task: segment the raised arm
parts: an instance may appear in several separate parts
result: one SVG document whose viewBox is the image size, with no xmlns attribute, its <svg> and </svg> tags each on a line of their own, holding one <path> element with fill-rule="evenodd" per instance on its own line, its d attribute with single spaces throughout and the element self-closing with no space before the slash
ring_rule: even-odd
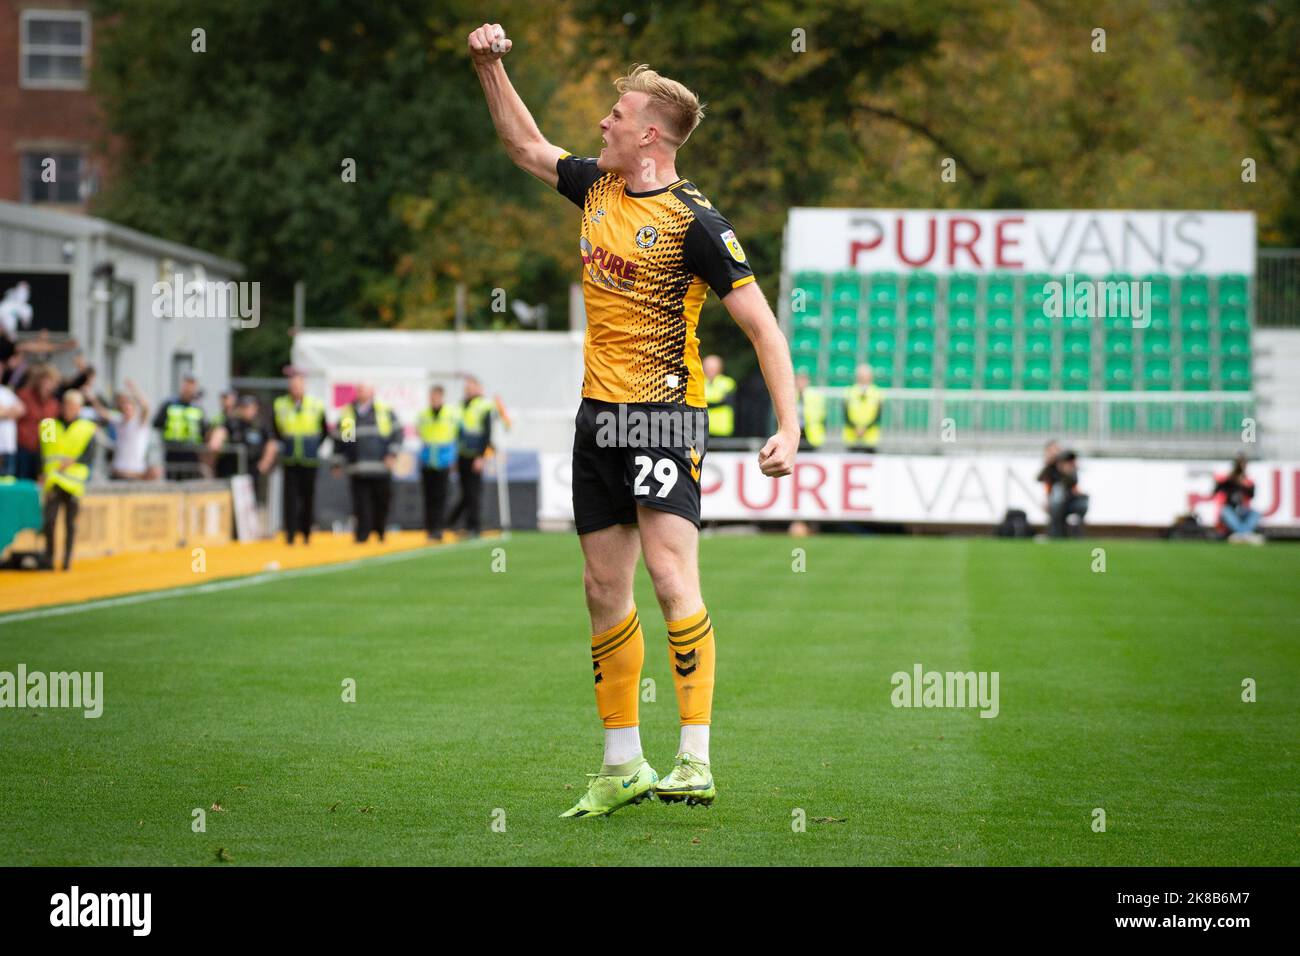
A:
<svg viewBox="0 0 1300 956">
<path fill-rule="evenodd" d="M 512 161 L 519 167 L 552 188 L 557 186 L 556 164 L 565 151 L 547 141 L 509 79 L 501 59 L 513 46 L 500 24 L 485 24 L 470 33 L 468 41 L 471 58 L 483 89 L 494 125 Z"/>
<path fill-rule="evenodd" d="M 779 328 L 776 318 L 756 282 L 749 282 L 734 289 L 721 300 L 728 311 L 750 340 L 756 352 L 778 421 L 778 431 L 765 444 L 759 455 L 759 463 L 762 473 L 773 478 L 787 475 L 792 471 L 799 440 L 799 426 L 792 365 L 786 341 Z"/>
</svg>

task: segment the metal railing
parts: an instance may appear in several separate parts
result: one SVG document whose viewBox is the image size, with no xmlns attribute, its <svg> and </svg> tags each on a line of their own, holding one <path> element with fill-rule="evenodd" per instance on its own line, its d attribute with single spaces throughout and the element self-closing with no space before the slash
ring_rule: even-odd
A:
<svg viewBox="0 0 1300 956">
<path fill-rule="evenodd" d="M 1091 454 L 1161 456 L 1232 456 L 1247 442 L 1257 441 L 1254 397 L 1250 392 L 1048 391 L 907 389 L 882 389 L 884 400 L 881 421 L 881 450 L 942 453 L 957 450 L 1008 450 L 1033 448 L 1053 438 Z M 842 446 L 845 388 L 825 388 L 820 390 L 827 400 L 827 450 Z"/>
<path fill-rule="evenodd" d="M 1261 327 L 1300 327 L 1300 249 L 1259 249 L 1257 255 L 1257 271 L 1255 279 L 1256 324 Z"/>
</svg>

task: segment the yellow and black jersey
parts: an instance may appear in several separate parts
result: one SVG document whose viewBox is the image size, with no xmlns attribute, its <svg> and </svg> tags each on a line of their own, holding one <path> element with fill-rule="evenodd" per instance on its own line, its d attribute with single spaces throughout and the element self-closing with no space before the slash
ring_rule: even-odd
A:
<svg viewBox="0 0 1300 956">
<path fill-rule="evenodd" d="M 580 243 L 587 322 L 583 397 L 618 403 L 667 402 L 706 407 L 703 375 L 696 332 L 700 309 L 710 286 L 721 297 L 755 278 L 733 228 L 690 181 L 682 180 L 666 187 L 644 192 L 629 192 L 621 175 L 600 172 L 595 159 L 565 155 L 557 161 L 558 191 L 583 209 Z"/>
</svg>

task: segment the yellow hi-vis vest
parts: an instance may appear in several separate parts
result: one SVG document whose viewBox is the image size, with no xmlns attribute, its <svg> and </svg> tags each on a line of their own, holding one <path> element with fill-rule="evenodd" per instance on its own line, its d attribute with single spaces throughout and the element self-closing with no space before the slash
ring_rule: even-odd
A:
<svg viewBox="0 0 1300 956">
<path fill-rule="evenodd" d="M 286 394 L 277 397 L 272 405 L 277 430 L 285 445 L 281 460 L 286 464 L 318 465 L 319 450 L 323 437 L 321 427 L 324 405 L 320 400 L 304 394 L 299 407 L 291 395 Z"/>
<path fill-rule="evenodd" d="M 96 424 L 81 418 L 67 426 L 57 417 L 40 421 L 40 446 L 44 464 L 45 487 L 58 486 L 78 498 L 84 494 L 86 480 L 89 476 L 89 466 L 77 460 L 83 455 L 96 433 Z"/>
<path fill-rule="evenodd" d="M 168 404 L 164 421 L 163 439 L 166 443 L 199 445 L 202 441 L 202 427 L 203 413 L 200 408 L 180 402 Z"/>
<path fill-rule="evenodd" d="M 486 453 L 486 419 L 496 409 L 495 401 L 481 395 L 473 398 L 464 406 L 461 415 L 459 453 L 461 457 L 478 457 Z"/>
<path fill-rule="evenodd" d="M 461 418 L 461 407 L 444 402 L 435 415 L 431 407 L 424 407 L 417 417 L 416 424 L 419 437 L 424 446 L 423 453 L 423 463 L 429 468 L 445 468 L 450 466 L 455 454 L 454 448 Z"/>
<path fill-rule="evenodd" d="M 353 404 L 349 403 L 341 410 L 339 423 L 342 441 L 356 441 L 356 412 Z M 387 404 L 375 399 L 373 403 L 376 425 L 382 438 L 386 438 L 390 436 L 393 430 L 391 410 Z"/>
<path fill-rule="evenodd" d="M 845 395 L 845 425 L 843 431 L 844 443 L 849 446 L 869 446 L 874 447 L 879 444 L 880 432 L 879 418 L 882 402 L 882 391 L 875 385 L 864 387 L 852 386 Z"/>
<path fill-rule="evenodd" d="M 798 396 L 799 417 L 804 436 L 810 446 L 815 448 L 823 445 L 826 435 L 826 408 L 824 396 L 816 388 L 808 387 Z"/>
<path fill-rule="evenodd" d="M 736 389 L 736 382 L 728 376 L 720 374 L 705 383 L 705 398 L 708 406 L 709 422 L 709 434 L 713 436 L 726 437 L 734 433 L 734 409 L 726 402 Z"/>
</svg>

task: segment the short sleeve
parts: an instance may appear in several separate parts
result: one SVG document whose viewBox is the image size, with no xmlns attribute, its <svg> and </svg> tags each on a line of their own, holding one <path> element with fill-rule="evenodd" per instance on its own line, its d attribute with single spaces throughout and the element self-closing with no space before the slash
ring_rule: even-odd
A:
<svg viewBox="0 0 1300 956">
<path fill-rule="evenodd" d="M 557 191 L 579 207 L 584 205 L 586 193 L 602 174 L 597 167 L 597 160 L 593 158 L 578 158 L 566 153 L 557 162 Z"/>
<path fill-rule="evenodd" d="M 695 218 L 686 233 L 684 245 L 685 263 L 690 272 L 705 280 L 721 299 L 734 289 L 755 279 L 754 273 L 748 264 L 746 254 L 737 237 L 734 229 L 726 219 L 712 210 L 698 210 Z"/>
</svg>

